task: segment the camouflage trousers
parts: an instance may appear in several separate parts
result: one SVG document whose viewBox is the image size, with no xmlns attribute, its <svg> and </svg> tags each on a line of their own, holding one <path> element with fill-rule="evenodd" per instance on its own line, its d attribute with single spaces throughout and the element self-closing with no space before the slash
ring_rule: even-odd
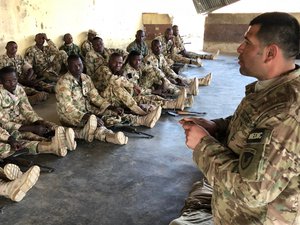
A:
<svg viewBox="0 0 300 225">
<path fill-rule="evenodd" d="M 211 211 L 212 188 L 207 182 L 205 178 L 200 181 L 194 183 L 188 197 L 185 201 L 185 204 L 182 210 L 182 215 L 178 218 L 172 221 L 169 225 L 213 225 L 213 217 Z"/>
<path fill-rule="evenodd" d="M 143 104 L 155 106 L 164 106 L 165 104 L 168 100 L 156 95 L 133 95 L 130 93 L 124 88 L 114 84 L 109 84 L 107 88 L 103 91 L 101 95 L 110 102 L 111 105 L 118 107 L 126 107 L 130 109 L 135 106 Z"/>
<path fill-rule="evenodd" d="M 67 60 L 68 56 L 66 52 L 62 50 L 61 50 L 56 54 L 49 57 L 52 59 L 52 60 L 50 64 L 48 66 L 38 73 L 38 77 L 41 81 L 41 79 L 47 82 L 57 82 L 57 81 L 59 78 L 61 70 L 63 65 L 66 66 L 67 66 Z"/>
<path fill-rule="evenodd" d="M 30 154 L 36 154 L 37 152 L 37 146 L 39 142 L 40 141 L 35 141 L 21 140 L 17 140 L 20 141 L 22 143 L 22 147 L 28 149 Z M 14 153 L 14 152 L 11 151 L 11 146 L 9 144 L 5 143 L 0 143 L 0 159 L 2 159 L 7 157 Z"/>
<path fill-rule="evenodd" d="M 155 90 L 154 86 L 160 86 L 165 89 L 168 93 L 172 94 L 177 95 L 180 93 L 180 89 L 174 84 L 173 84 L 169 81 L 165 75 L 160 69 L 153 67 L 146 69 L 143 74 L 140 78 L 139 84 L 142 88 L 146 89 L 150 89 Z"/>
<path fill-rule="evenodd" d="M 202 54 L 188 51 L 187 53 L 186 51 L 187 56 L 190 58 L 194 59 L 198 58 L 203 59 L 211 59 L 213 58 L 213 54 L 205 53 Z"/>
</svg>

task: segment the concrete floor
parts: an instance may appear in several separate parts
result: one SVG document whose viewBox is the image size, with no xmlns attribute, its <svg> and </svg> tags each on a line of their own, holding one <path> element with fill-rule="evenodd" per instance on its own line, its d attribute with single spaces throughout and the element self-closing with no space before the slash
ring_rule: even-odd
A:
<svg viewBox="0 0 300 225">
<path fill-rule="evenodd" d="M 67 157 L 61 158 L 51 155 L 42 155 L 30 157 L 38 163 L 55 168 L 54 173 L 42 173 L 36 185 L 32 188 L 21 202 L 15 203 L 0 196 L 0 225 L 84 225 L 167 225 L 170 221 L 179 216 L 186 197 L 193 183 L 201 178 L 201 174 L 192 161 L 192 153 L 185 145 L 185 139 L 183 131 L 177 121 L 182 117 L 174 117 L 164 114 L 153 129 L 141 128 L 139 129 L 154 135 L 154 139 L 130 138 L 128 144 L 124 146 L 119 146 L 95 141 L 91 143 L 78 142 L 78 150 L 68 153 Z M 213 72 L 213 79 L 210 86 L 200 88 L 200 93 L 195 99 L 194 106 L 189 110 L 194 111 L 206 112 L 205 118 L 211 119 L 231 115 L 244 94 L 244 86 L 255 79 L 239 75 L 237 56 L 222 55 L 215 61 L 205 60 L 203 68 L 189 67 L 183 74 L 190 76 L 203 76 L 209 72 Z M 46 103 L 35 107 L 38 113 L 46 119 L 57 122 L 54 95 Z"/>
</svg>

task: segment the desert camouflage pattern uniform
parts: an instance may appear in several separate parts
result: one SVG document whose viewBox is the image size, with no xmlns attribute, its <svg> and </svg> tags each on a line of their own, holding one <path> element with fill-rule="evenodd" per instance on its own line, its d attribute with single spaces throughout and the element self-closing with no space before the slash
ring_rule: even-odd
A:
<svg viewBox="0 0 300 225">
<path fill-rule="evenodd" d="M 144 60 L 145 62 L 145 70 L 148 71 L 150 70 L 150 74 L 154 67 L 155 69 L 155 71 L 160 71 L 160 74 L 165 75 L 166 78 L 169 79 L 179 79 L 183 80 L 188 83 L 192 82 L 187 78 L 179 75 L 174 72 L 170 67 L 167 62 L 163 54 L 161 54 L 158 56 L 152 53 L 152 52 L 146 56 Z M 172 88 L 172 85 L 170 85 L 170 88 Z M 149 74 L 146 75 L 149 76 Z"/>
<path fill-rule="evenodd" d="M 167 61 L 169 66 L 173 65 L 175 61 L 177 63 L 189 64 L 191 63 L 191 59 L 183 56 L 174 51 L 174 44 L 172 40 L 169 40 L 167 41 L 164 35 L 162 35 L 155 38 L 156 39 L 160 41 L 162 46 L 162 54 L 166 57 L 166 61 Z"/>
<path fill-rule="evenodd" d="M 72 43 L 68 45 L 65 44 L 60 47 L 59 50 L 62 50 L 66 52 L 69 57 L 71 54 L 75 54 L 76 55 L 81 56 L 81 54 L 79 46 L 75 45 L 77 44 Z"/>
<path fill-rule="evenodd" d="M 185 50 L 184 42 L 181 36 L 179 35 L 175 36 L 175 34 L 173 40 L 174 44 L 174 48 L 173 50 L 175 54 L 179 54 L 180 52 Z M 201 54 L 193 52 L 187 51 L 186 52 L 189 58 L 196 59 L 198 58 L 203 59 L 212 59 L 212 54 Z"/>
<path fill-rule="evenodd" d="M 92 50 L 93 50 L 92 44 L 88 39 L 84 41 L 81 45 L 81 52 L 83 57 L 85 57 L 88 52 Z"/>
<path fill-rule="evenodd" d="M 143 104 L 157 106 L 163 106 L 166 100 L 159 96 L 153 95 L 135 95 L 133 87 L 134 87 L 134 84 L 128 80 L 125 76 L 114 75 L 111 71 L 108 66 L 102 66 L 98 69 L 100 69 L 101 78 L 96 80 L 95 84 L 96 88 L 100 87 L 99 91 L 100 95 L 109 101 L 111 105 L 118 107 L 126 108 L 126 107 L 130 109 L 138 105 Z"/>
<path fill-rule="evenodd" d="M 48 121 L 45 121 L 40 117 L 37 114 L 33 109 L 29 102 L 25 92 L 23 88 L 19 85 L 17 85 L 16 89 L 13 94 L 9 92 L 0 85 L 0 122 L 2 125 L 2 127 L 10 133 L 19 129 L 22 125 L 26 125 L 31 124 L 39 120 L 43 120 L 43 121 L 54 129 L 57 125 Z M 21 139 L 31 140 L 35 140 L 37 141 L 48 140 L 45 138 L 37 135 L 30 132 L 21 132 L 22 136 Z"/>
<path fill-rule="evenodd" d="M 126 49 L 129 54 L 132 51 L 136 51 L 140 52 L 140 54 L 144 57 L 148 54 L 149 50 L 148 52 L 148 47 L 146 43 L 147 42 L 142 42 L 141 45 L 139 44 L 135 41 L 132 42 L 128 45 Z"/>
<path fill-rule="evenodd" d="M 7 142 L 10 136 L 13 136 L 15 139 L 20 141 L 21 134 L 17 131 L 12 132 L 12 134 L 11 134 L 7 131 L 1 127 L 0 128 L 0 159 L 6 158 L 12 154 L 13 154 L 13 151 L 11 151 L 11 147 Z M 37 141 L 31 141 L 21 140 L 22 143 L 24 148 L 28 148 L 30 153 L 32 154 L 36 154 L 37 152 L 36 153 L 37 146 L 39 142 Z"/>
<path fill-rule="evenodd" d="M 196 147 L 193 153 L 193 159 L 213 187 L 212 207 L 215 225 L 249 224 L 277 225 L 300 224 L 299 204 L 300 182 L 300 150 L 299 145 L 300 121 L 299 112 L 300 100 L 299 96 L 300 88 L 300 70 L 298 66 L 297 69 L 274 80 L 263 82 L 254 82 L 246 87 L 246 95 L 231 118 L 213 120 L 217 123 L 219 137 L 225 136 L 225 145 L 210 136 L 206 136 Z"/>
<path fill-rule="evenodd" d="M 133 115 L 125 114 L 122 116 L 118 116 L 115 112 L 106 109 L 111 105 L 108 101 L 100 96 L 91 79 L 87 74 L 81 74 L 81 84 L 76 80 L 73 75 L 68 72 L 59 79 L 56 86 L 56 90 L 57 110 L 60 121 L 64 124 L 74 127 L 82 127 L 85 125 L 81 123 L 83 116 L 87 113 L 91 113 L 102 118 L 106 126 L 111 126 L 119 123 L 128 122 L 135 122 L 137 117 Z M 73 130 L 76 132 L 76 129 Z"/>
<path fill-rule="evenodd" d="M 26 69 L 32 68 L 32 64 L 31 66 L 22 56 L 17 54 L 13 59 L 9 57 L 5 54 L 4 54 L 0 56 L 0 68 L 2 68 L 6 66 L 12 66 L 15 68 L 17 75 L 18 79 L 24 80 L 28 79 L 25 77 L 26 71 Z M 49 84 L 44 82 L 37 79 L 33 80 L 33 83 L 34 81 L 36 87 L 39 87 L 39 90 L 44 91 L 48 91 L 49 93 L 49 90 L 53 89 L 52 85 Z M 34 88 L 22 85 L 27 95 L 33 95 L 38 93 L 40 91 L 38 91 Z"/>
<path fill-rule="evenodd" d="M 34 71 L 37 75 L 38 79 L 43 78 L 50 81 L 56 81 L 59 76 L 62 65 L 67 65 L 67 58 L 68 56 L 65 51 L 61 50 L 58 50 L 54 43 L 50 40 L 47 41 L 48 45 L 49 46 L 45 46 L 44 45 L 43 50 L 39 49 L 36 45 L 29 47 L 25 52 L 25 59 L 28 63 L 32 65 Z"/>
</svg>

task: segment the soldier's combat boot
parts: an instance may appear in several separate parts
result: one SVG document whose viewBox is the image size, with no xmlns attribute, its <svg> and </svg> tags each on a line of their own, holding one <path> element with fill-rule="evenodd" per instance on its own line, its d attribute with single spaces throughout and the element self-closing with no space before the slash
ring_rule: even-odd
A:
<svg viewBox="0 0 300 225">
<path fill-rule="evenodd" d="M 14 180 L 22 176 L 23 173 L 22 172 L 18 166 L 14 164 L 9 164 L 11 163 L 7 164 L 2 168 L 4 169 L 0 168 L 0 169 L 1 178 L 6 178 L 10 180 Z"/>
<path fill-rule="evenodd" d="M 4 196 L 11 199 L 12 200 L 18 202 L 22 200 L 26 194 L 34 185 L 37 181 L 40 174 L 40 168 L 37 166 L 32 166 L 27 172 L 23 174 L 19 177 L 12 181 L 7 182 L 3 180 L 0 180 L 0 195 Z"/>
<path fill-rule="evenodd" d="M 196 96 L 198 95 L 199 91 L 199 87 L 198 78 L 193 78 L 189 85 L 188 94 L 190 94 Z"/>
<path fill-rule="evenodd" d="M 51 142 L 41 142 L 38 144 L 37 151 L 39 153 L 51 153 L 60 156 L 65 156 L 67 153 L 67 147 L 65 141 L 65 131 L 63 127 L 61 126 L 59 126 L 55 128 L 55 136 L 53 137 L 52 138 Z"/>
<path fill-rule="evenodd" d="M 97 119 L 95 115 L 91 115 L 88 120 L 84 127 L 81 129 L 80 130 L 76 129 L 75 130 L 75 138 L 83 139 L 87 141 L 88 142 L 92 142 L 94 139 L 95 132 L 97 128 Z"/>
<path fill-rule="evenodd" d="M 125 136 L 123 132 L 117 132 L 115 133 L 112 131 L 103 126 L 99 128 L 98 127 L 95 133 L 95 139 L 102 141 L 104 141 L 110 143 L 121 145 L 123 145 L 127 144 L 128 140 L 128 137 Z"/>
<path fill-rule="evenodd" d="M 66 143 L 67 149 L 71 150 L 72 151 L 76 149 L 77 145 L 76 141 L 75 140 L 75 134 L 73 129 L 71 128 L 65 128 L 65 133 Z"/>
<path fill-rule="evenodd" d="M 208 74 L 202 78 L 198 78 L 199 86 L 206 86 L 210 85 L 212 78 L 212 74 L 210 73 Z"/>
<path fill-rule="evenodd" d="M 167 100 L 164 104 L 162 108 L 167 109 L 178 109 L 183 110 L 185 106 L 185 102 L 187 97 L 186 89 L 184 88 L 183 88 L 180 93 L 177 99 L 175 100 Z"/>
<path fill-rule="evenodd" d="M 142 108 L 137 105 L 132 105 L 134 106 L 129 107 L 131 111 L 138 115 L 145 115 L 148 113 L 146 112 L 142 109 Z"/>
<path fill-rule="evenodd" d="M 136 120 L 133 125 L 136 126 L 144 126 L 152 128 L 154 127 L 156 123 L 159 119 L 161 115 L 162 108 L 159 105 L 156 109 L 149 113 L 145 116 L 138 116 L 137 115 Z"/>
<path fill-rule="evenodd" d="M 220 52 L 220 50 L 217 50 L 217 52 L 211 55 L 211 59 L 214 60 L 219 56 Z"/>
<path fill-rule="evenodd" d="M 203 65 L 202 60 L 199 58 L 195 58 L 197 59 L 191 59 L 191 64 L 194 65 L 199 66 L 197 67 L 202 67 Z"/>
<path fill-rule="evenodd" d="M 192 107 L 194 101 L 194 97 L 191 95 L 192 96 L 188 96 L 185 101 L 184 106 L 187 107 Z"/>
</svg>

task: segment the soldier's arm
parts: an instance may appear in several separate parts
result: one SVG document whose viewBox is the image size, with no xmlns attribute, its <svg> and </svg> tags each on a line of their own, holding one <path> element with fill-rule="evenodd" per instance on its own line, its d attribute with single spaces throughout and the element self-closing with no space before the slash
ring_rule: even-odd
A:
<svg viewBox="0 0 300 225">
<path fill-rule="evenodd" d="M 300 130 L 299 122 L 294 117 L 288 117 L 284 120 L 274 125 L 274 121 L 266 121 L 250 133 L 241 155 L 238 155 L 229 148 L 224 146 L 211 136 L 204 137 L 196 147 L 193 154 L 193 158 L 212 186 L 216 185 L 225 189 L 238 201 L 242 202 L 250 207 L 259 207 L 267 204 L 273 201 L 286 187 L 293 178 L 299 175 L 300 169 L 299 164 L 300 160 L 297 140 Z M 268 124 L 273 124 L 273 127 L 268 128 Z"/>
<path fill-rule="evenodd" d="M 88 52 L 85 57 L 85 58 L 86 74 L 92 77 L 93 76 L 95 72 L 94 69 L 95 71 L 94 64 L 94 58 L 92 54 Z"/>
</svg>

